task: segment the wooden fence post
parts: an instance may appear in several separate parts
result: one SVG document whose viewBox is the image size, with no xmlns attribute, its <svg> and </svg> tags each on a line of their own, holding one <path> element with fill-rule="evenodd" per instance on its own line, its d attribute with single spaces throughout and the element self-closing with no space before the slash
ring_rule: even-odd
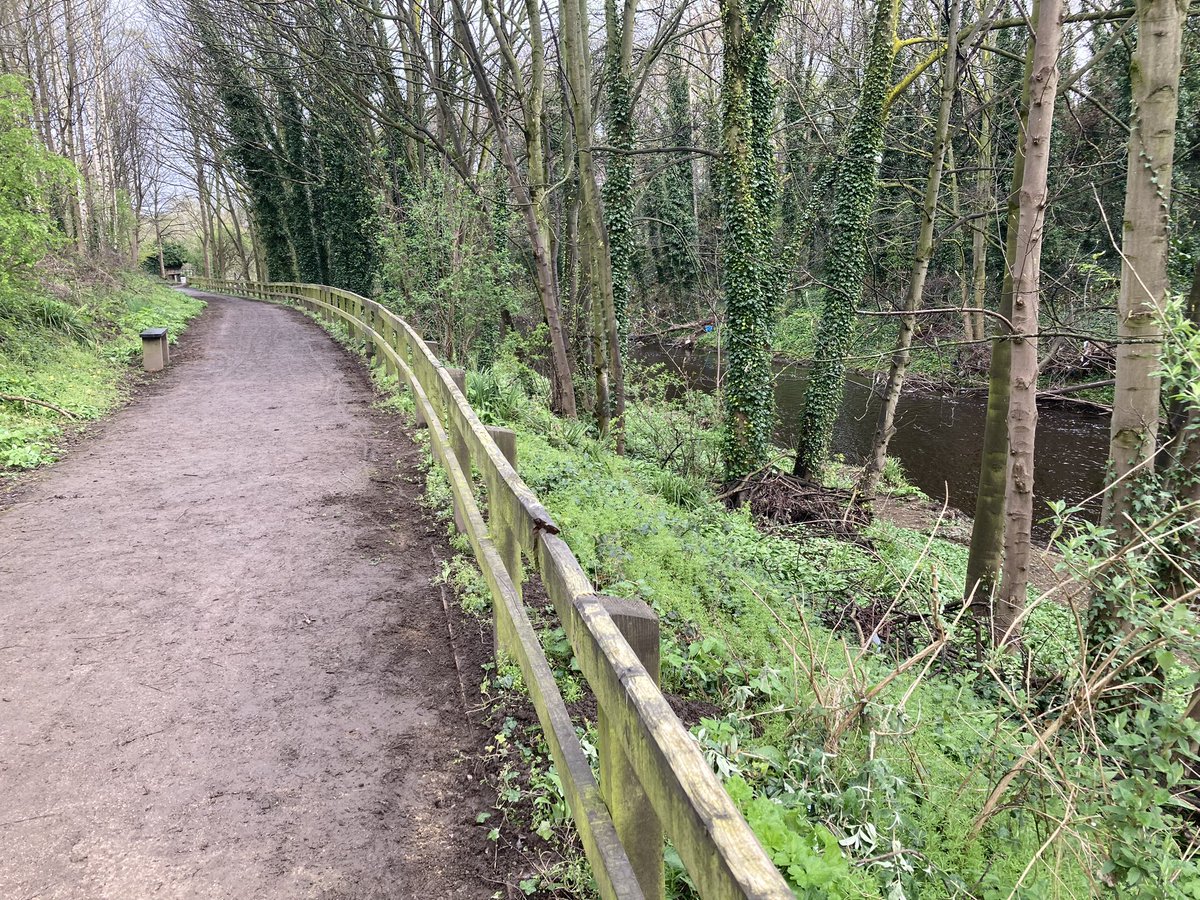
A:
<svg viewBox="0 0 1200 900">
<path fill-rule="evenodd" d="M 443 384 L 443 390 L 439 391 L 443 402 L 442 419 L 451 444 L 451 448 L 468 484 L 473 484 L 470 453 L 468 444 L 459 424 L 458 417 L 452 412 L 456 407 L 449 389 Z M 445 370 L 465 398 L 466 373 L 464 369 L 449 367 Z M 454 513 L 456 529 L 461 533 L 466 532 L 466 521 L 457 503 L 454 503 Z"/>
<path fill-rule="evenodd" d="M 521 551 L 513 533 L 511 523 L 504 524 L 501 504 L 490 504 L 488 514 L 489 532 L 519 597 L 521 590 Z M 517 459 L 516 433 L 510 429 L 494 426 L 484 426 L 504 456 L 515 470 Z M 510 636 L 501 634 L 501 617 L 494 614 L 494 656 L 498 660 L 505 649 L 504 643 Z M 495 488 L 489 478 L 489 492 Z M 486 466 L 484 471 L 492 471 L 492 467 Z"/>
<path fill-rule="evenodd" d="M 485 428 L 509 463 L 516 469 L 517 461 L 516 433 L 511 429 L 489 425 Z"/>
<path fill-rule="evenodd" d="M 662 900 L 665 895 L 665 879 L 663 855 L 664 837 L 662 823 L 635 773 L 623 748 L 624 742 L 620 731 L 600 706 L 598 710 L 598 727 L 601 794 L 609 810 L 618 836 L 625 850 L 647 900 Z M 660 679 L 660 631 L 658 617 L 649 606 L 641 601 L 603 596 L 601 602 L 657 686 Z"/>
</svg>

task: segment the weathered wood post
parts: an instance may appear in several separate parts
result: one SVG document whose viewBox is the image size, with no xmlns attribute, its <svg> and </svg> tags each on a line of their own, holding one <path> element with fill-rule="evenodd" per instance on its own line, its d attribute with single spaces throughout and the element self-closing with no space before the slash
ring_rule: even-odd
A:
<svg viewBox="0 0 1200 900">
<path fill-rule="evenodd" d="M 512 429 L 489 425 L 485 428 L 509 463 L 516 469 L 517 463 L 517 456 L 516 433 Z"/>
<path fill-rule="evenodd" d="M 489 531 L 519 597 L 521 590 L 521 551 L 513 529 L 513 523 L 507 522 L 502 506 L 498 501 L 491 501 L 488 509 Z M 517 457 L 516 433 L 510 429 L 494 426 L 484 426 L 501 452 L 512 466 L 516 469 Z M 501 633 L 501 616 L 493 615 L 494 658 L 500 659 L 505 649 L 504 643 L 509 639 L 509 635 Z M 489 498 L 499 497 L 498 487 L 489 479 Z M 491 467 L 484 467 L 489 472 Z"/>
<path fill-rule="evenodd" d="M 143 365 L 146 372 L 156 372 L 162 370 L 169 362 L 168 331 L 165 327 L 145 329 L 141 333 L 143 352 Z"/>
<path fill-rule="evenodd" d="M 385 344 L 392 350 L 399 353 L 397 345 L 396 334 L 391 317 L 385 312 L 382 316 L 382 338 Z M 385 352 L 384 371 L 386 375 L 400 379 L 399 371 L 391 355 Z"/>
<path fill-rule="evenodd" d="M 365 343 L 365 352 L 369 368 L 373 365 L 376 354 L 375 337 L 367 331 L 376 332 L 376 318 L 372 301 L 360 302 L 361 318 L 365 325 L 363 336 Z"/>
<path fill-rule="evenodd" d="M 454 414 L 456 407 L 451 391 L 446 386 L 442 397 L 443 403 L 442 420 L 450 441 L 452 450 L 468 484 L 472 484 L 472 472 L 469 446 L 460 426 L 459 417 Z M 447 367 L 446 371 L 451 380 L 465 399 L 466 393 L 466 373 L 464 369 Z M 459 503 L 454 503 L 454 513 L 456 529 L 461 533 L 466 532 L 466 521 L 459 508 Z"/>
<path fill-rule="evenodd" d="M 665 878 L 663 857 L 664 837 L 662 823 L 635 773 L 625 750 L 619 718 L 607 715 L 601 705 L 598 711 L 598 727 L 601 794 L 611 814 L 616 832 L 625 850 L 647 900 L 662 900 L 665 895 Z M 658 617 L 649 606 L 641 601 L 603 596 L 604 607 L 656 685 L 660 682 L 660 631 Z"/>
<path fill-rule="evenodd" d="M 415 345 L 412 349 L 412 366 L 414 375 L 424 388 L 427 384 L 426 371 L 426 360 Z M 419 404 L 415 404 L 415 426 L 420 427 L 427 425 Z M 439 347 L 436 341 L 425 340 L 425 344 L 436 361 L 439 354 Z M 435 399 L 426 391 L 427 396 L 431 402 Z"/>
</svg>

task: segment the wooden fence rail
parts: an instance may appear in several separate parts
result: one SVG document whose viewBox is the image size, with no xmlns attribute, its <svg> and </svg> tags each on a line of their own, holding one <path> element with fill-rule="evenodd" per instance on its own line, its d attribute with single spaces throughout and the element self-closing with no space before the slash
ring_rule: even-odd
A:
<svg viewBox="0 0 1200 900">
<path fill-rule="evenodd" d="M 373 358 L 411 390 L 419 420 L 429 427 L 431 451 L 446 473 L 452 490 L 456 526 L 466 534 L 492 595 L 497 651 L 517 661 L 540 721 L 600 893 L 604 898 L 663 898 L 663 836 L 672 842 L 694 883 L 704 898 L 786 898 L 794 896 L 658 688 L 659 622 L 645 604 L 598 595 L 552 519 L 472 409 L 459 383 L 461 372 L 447 369 L 412 326 L 374 301 L 334 288 L 308 284 L 239 282 L 197 278 L 193 283 L 200 289 L 300 306 L 329 321 L 340 320 Z M 600 782 L 594 777 L 520 595 L 527 564 L 538 571 L 599 708 Z M 475 471 L 487 490 L 487 520 L 476 503 Z"/>
</svg>

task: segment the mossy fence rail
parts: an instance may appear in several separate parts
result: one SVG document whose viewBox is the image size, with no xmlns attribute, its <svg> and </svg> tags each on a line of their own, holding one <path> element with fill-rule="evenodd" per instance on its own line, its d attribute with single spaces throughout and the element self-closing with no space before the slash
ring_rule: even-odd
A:
<svg viewBox="0 0 1200 900">
<path fill-rule="evenodd" d="M 461 386 L 461 372 L 446 368 L 412 326 L 375 302 L 346 291 L 319 285 L 194 279 L 200 289 L 302 307 L 327 320 L 341 320 L 372 358 L 411 390 L 419 422 L 428 426 L 432 453 L 446 473 L 452 491 L 456 524 L 467 536 L 492 596 L 497 650 L 519 663 L 600 892 L 605 898 L 662 898 L 664 893 L 663 836 L 672 842 L 703 898 L 781 898 L 794 896 L 658 688 L 659 636 L 657 617 L 643 604 L 599 596 L 546 511 L 468 403 Z M 527 562 L 538 571 L 598 706 L 600 780 L 593 774 L 520 596 Z M 486 489 L 486 522 L 476 501 L 475 472 Z"/>
</svg>

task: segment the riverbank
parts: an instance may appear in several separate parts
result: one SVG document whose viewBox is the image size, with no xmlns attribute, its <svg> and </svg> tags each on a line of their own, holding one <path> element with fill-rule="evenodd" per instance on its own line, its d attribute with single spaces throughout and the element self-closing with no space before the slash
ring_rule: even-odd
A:
<svg viewBox="0 0 1200 900">
<path fill-rule="evenodd" d="M 916 391 L 906 391 L 901 398 L 889 452 L 902 466 L 909 481 L 930 496 L 969 516 L 974 512 L 986 420 L 986 391 Z M 1045 542 L 1053 528 L 1045 522 L 1051 514 L 1050 502 L 1064 500 L 1071 506 L 1082 504 L 1088 517 L 1099 517 L 1097 497 L 1103 487 L 1109 448 L 1108 418 L 1059 403 L 1039 404 L 1039 428 L 1035 478 L 1035 537 Z M 881 399 L 876 381 L 851 374 L 847 382 L 832 437 L 832 452 L 854 466 L 870 456 Z M 701 352 L 664 352 L 642 347 L 634 355 L 639 370 L 630 376 L 631 382 L 657 377 L 688 389 L 696 396 L 716 393 L 724 369 L 720 354 Z M 802 365 L 791 363 L 774 367 L 776 421 L 774 441 L 779 447 L 793 448 L 807 389 L 807 371 Z M 716 427 L 715 409 L 706 426 Z M 631 390 L 644 394 L 640 384 Z"/>
<path fill-rule="evenodd" d="M 138 371 L 130 363 L 141 353 L 140 331 L 146 327 L 167 326 L 173 342 L 205 304 L 145 276 L 130 272 L 107 272 L 70 273 L 70 289 L 50 284 L 0 295 L 0 477 L 54 462 L 77 430 L 110 412 L 121 403 Z"/>
<path fill-rule="evenodd" d="M 548 411 L 549 382 L 506 352 L 491 370 L 467 373 L 467 395 L 484 422 L 512 427 L 518 434 L 518 470 L 550 512 L 598 590 L 647 602 L 661 618 L 663 689 L 768 851 L 802 898 L 898 897 L 1133 896 L 1124 885 L 1161 883 L 1160 872 L 1188 891 L 1200 878 L 1186 851 L 1141 823 L 1142 798 L 1112 796 L 1111 767 L 1134 765 L 1102 722 L 1075 714 L 1084 656 L 1076 612 L 1053 598 L 1031 598 L 1022 626 L 1022 655 L 988 649 L 961 602 L 966 547 L 878 517 L 847 536 L 804 525 L 767 527 L 744 509 L 727 509 L 700 473 L 719 462 L 714 400 L 652 373 L 634 380 L 627 417 L 629 454 L 620 458 L 582 422 L 558 419 Z M 496 733 L 490 774 L 499 797 L 496 809 L 481 818 L 500 845 L 522 848 L 535 867 L 520 889 L 531 897 L 594 897 L 553 769 L 523 697 L 519 671 L 499 660 L 468 663 L 463 676 L 470 692 L 478 687 Z M 524 596 L 586 748 L 595 744 L 594 704 L 573 666 L 568 643 L 552 612 L 541 607 L 535 579 Z M 489 592 L 461 538 L 443 576 L 462 612 L 477 617 L 482 641 L 489 627 Z M 444 476 L 431 465 L 425 498 L 452 530 Z M 1092 570 L 1086 527 L 1066 543 L 1072 575 Z M 668 847 L 668 896 L 695 896 Z M 411 398 L 376 370 L 388 406 L 411 410 Z M 913 496 L 894 471 L 888 474 L 889 494 Z"/>
<path fill-rule="evenodd" d="M 981 392 L 987 395 L 990 343 L 966 341 L 959 322 L 950 325 L 948 313 L 941 322 L 920 316 L 903 387 L 907 394 L 928 393 L 947 394 Z M 1041 399 L 1091 415 L 1108 415 L 1111 411 L 1112 395 L 1111 376 L 1112 356 L 1106 353 L 1107 344 L 1079 341 L 1072 344 L 1059 337 L 1044 351 L 1044 367 L 1039 379 Z M 816 297 L 791 303 L 777 319 L 772 338 L 773 357 L 777 369 L 806 368 L 815 354 L 820 312 Z M 886 381 L 895 346 L 898 317 L 874 315 L 860 322 L 847 356 L 847 372 L 871 383 Z M 666 353 L 717 353 L 721 334 L 714 319 L 707 319 L 640 336 L 642 341 Z"/>
<path fill-rule="evenodd" d="M 559 420 L 547 412 L 544 380 L 508 359 L 489 372 L 468 375 L 468 397 L 486 421 L 517 429 L 519 471 L 551 513 L 599 591 L 646 601 L 659 613 L 663 629 L 663 684 L 683 708 L 709 710 L 691 723 L 693 735 L 800 896 L 844 897 L 1004 895 L 1025 885 L 1055 880 L 1080 897 L 1088 894 L 1090 843 L 1063 837 L 1065 856 L 1039 857 L 1045 836 L 1021 809 L 996 811 L 972 834 L 988 793 L 1026 743 L 1023 702 L 1010 702 L 1003 684 L 972 665 L 974 630 L 954 606 L 962 591 L 966 553 L 961 543 L 897 524 L 882 513 L 850 540 L 807 526 L 763 527 L 745 510 L 728 510 L 698 474 L 714 463 L 717 445 L 711 397 L 690 392 L 666 400 L 663 385 L 641 384 L 629 412 L 629 456 L 617 458 L 580 423 Z M 1065 606 L 1036 602 L 1025 626 L 1032 677 L 1043 682 L 1065 677 L 1075 636 L 1073 618 Z M 893 470 L 888 481 L 896 509 L 929 511 Z M 565 697 L 582 690 L 560 652 Z M 542 634 L 549 652 L 561 643 L 552 626 Z M 688 896 L 685 882 L 674 881 L 677 896 Z"/>
</svg>

